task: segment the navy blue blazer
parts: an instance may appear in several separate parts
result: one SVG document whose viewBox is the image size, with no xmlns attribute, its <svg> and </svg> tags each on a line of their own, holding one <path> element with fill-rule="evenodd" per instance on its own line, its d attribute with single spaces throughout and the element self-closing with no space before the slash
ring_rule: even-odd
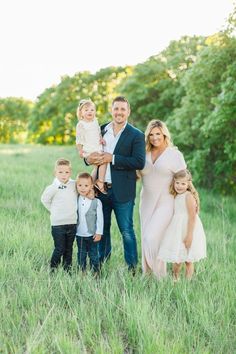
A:
<svg viewBox="0 0 236 354">
<path fill-rule="evenodd" d="M 128 123 L 127 124 L 124 130 L 121 134 L 117 143 L 114 151 L 115 159 L 114 165 L 110 162 L 111 172 L 111 176 L 113 193 L 115 198 L 118 202 L 127 202 L 135 199 L 136 193 L 136 170 L 140 170 L 144 168 L 145 162 L 145 138 L 143 133 L 139 130 Z M 102 135 L 106 134 L 105 133 L 105 129 L 106 125 L 101 126 Z"/>
</svg>

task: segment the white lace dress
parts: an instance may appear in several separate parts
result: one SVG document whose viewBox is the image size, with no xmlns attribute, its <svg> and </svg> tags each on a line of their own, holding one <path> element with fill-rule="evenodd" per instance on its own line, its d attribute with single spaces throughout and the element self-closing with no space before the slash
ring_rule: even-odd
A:
<svg viewBox="0 0 236 354">
<path fill-rule="evenodd" d="M 92 153 L 95 152 L 102 152 L 102 146 L 100 143 L 101 132 L 100 127 L 96 118 L 92 121 L 88 122 L 82 120 L 77 123 L 76 130 L 76 144 L 81 144 L 83 147 L 83 156 L 86 157 Z"/>
<path fill-rule="evenodd" d="M 186 236 L 188 220 L 188 214 L 186 202 L 186 196 L 188 192 L 176 195 L 174 202 L 174 214 L 172 219 L 165 233 L 159 250 L 158 259 L 168 262 L 172 263 L 195 262 L 199 261 L 201 259 L 206 257 L 206 239 L 204 230 L 200 219 L 197 213 L 196 217 L 191 247 L 187 250 L 183 242 L 183 241 Z"/>
</svg>

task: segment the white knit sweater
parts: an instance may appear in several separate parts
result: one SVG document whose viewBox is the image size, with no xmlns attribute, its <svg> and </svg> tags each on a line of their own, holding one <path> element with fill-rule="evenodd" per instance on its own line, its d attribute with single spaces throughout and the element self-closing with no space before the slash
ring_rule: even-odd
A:
<svg viewBox="0 0 236 354">
<path fill-rule="evenodd" d="M 41 201 L 46 208 L 50 211 L 50 220 L 52 226 L 61 225 L 77 224 L 77 196 L 76 185 L 74 180 L 70 180 L 65 184 L 60 183 L 58 179 L 55 179 L 52 184 L 47 187 L 44 191 L 41 197 Z"/>
</svg>

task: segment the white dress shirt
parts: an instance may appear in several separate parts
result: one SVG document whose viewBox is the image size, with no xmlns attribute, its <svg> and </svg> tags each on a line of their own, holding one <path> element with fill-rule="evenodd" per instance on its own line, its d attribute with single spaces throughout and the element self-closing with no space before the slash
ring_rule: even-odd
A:
<svg viewBox="0 0 236 354">
<path fill-rule="evenodd" d="M 104 152 L 109 152 L 107 153 L 113 154 L 114 151 L 117 143 L 119 139 L 121 134 L 124 130 L 127 124 L 127 121 L 126 123 L 122 129 L 115 135 L 114 134 L 113 126 L 113 122 L 110 122 L 105 128 L 105 133 L 103 137 L 106 143 L 104 146 Z M 110 164 L 107 164 L 107 166 L 105 178 L 105 182 L 110 183 L 112 183 L 111 176 Z M 112 165 L 116 164 L 115 163 L 115 155 L 113 155 L 112 160 Z"/>
<path fill-rule="evenodd" d="M 92 200 L 86 197 L 84 197 L 80 195 L 79 198 L 78 204 L 79 218 L 79 224 L 77 228 L 77 233 L 75 233 L 79 236 L 86 237 L 94 236 L 87 232 L 89 231 L 88 230 L 86 218 L 86 214 L 90 207 L 92 202 Z M 97 199 L 97 214 L 96 229 L 95 234 L 103 235 L 103 224 L 104 223 L 103 218 L 102 204 L 100 200 L 98 199 Z"/>
</svg>

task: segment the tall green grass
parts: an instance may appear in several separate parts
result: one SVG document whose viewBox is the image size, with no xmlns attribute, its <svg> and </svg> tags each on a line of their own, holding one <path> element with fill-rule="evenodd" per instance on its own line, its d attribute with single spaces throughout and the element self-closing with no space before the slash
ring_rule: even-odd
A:
<svg viewBox="0 0 236 354">
<path fill-rule="evenodd" d="M 74 147 L 11 146 L 7 145 L 0 145 L 0 262 L 1 288 L 0 353 L 129 353 L 236 353 L 235 329 L 235 256 L 236 252 L 235 231 L 235 220 L 236 208 L 234 199 L 212 194 L 211 191 L 200 190 L 201 202 L 201 216 L 207 236 L 208 258 L 196 265 L 196 273 L 192 281 L 188 282 L 183 279 L 174 285 L 170 276 L 159 283 L 152 276 L 144 277 L 139 266 L 139 272 L 134 278 L 129 274 L 124 263 L 121 239 L 114 221 L 112 226 L 113 253 L 110 262 L 104 268 L 102 277 L 96 281 L 89 273 L 83 276 L 76 271 L 76 245 L 73 260 L 74 266 L 72 275 L 65 274 L 61 269 L 52 276 L 49 272 L 48 265 L 53 246 L 50 232 L 49 215 L 40 202 L 40 196 L 46 185 L 50 184 L 53 178 L 53 167 L 55 159 L 62 157 L 71 159 L 73 166 L 73 176 L 87 168 L 79 161 Z M 140 255 L 140 233 L 138 213 L 139 200 L 137 197 L 135 211 L 135 226 L 137 233 Z"/>
</svg>

